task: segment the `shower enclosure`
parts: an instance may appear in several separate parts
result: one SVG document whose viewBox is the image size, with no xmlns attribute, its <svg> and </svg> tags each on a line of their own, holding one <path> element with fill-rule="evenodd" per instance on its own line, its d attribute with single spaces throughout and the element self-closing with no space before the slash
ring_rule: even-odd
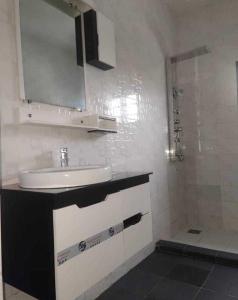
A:
<svg viewBox="0 0 238 300">
<path fill-rule="evenodd" d="M 178 71 L 177 64 L 202 55 L 210 53 L 209 49 L 205 46 L 203 46 L 167 59 L 166 63 L 167 83 L 168 112 L 169 124 L 169 154 L 171 161 L 184 161 L 184 149 L 185 145 L 183 143 L 184 130 L 183 130 L 181 114 L 182 113 L 181 108 L 183 97 L 184 90 L 179 87 L 180 81 L 177 72 Z"/>
<path fill-rule="evenodd" d="M 167 61 L 167 76 L 169 119 L 169 137 L 170 147 L 169 152 L 171 163 L 182 164 L 184 180 L 184 190 L 186 218 L 186 227 L 172 236 L 171 241 L 212 249 L 235 253 L 238 253 L 238 118 L 237 95 L 237 69 L 238 53 L 237 48 L 226 45 L 222 47 L 217 45 L 197 47 L 190 51 L 171 57 Z"/>
</svg>

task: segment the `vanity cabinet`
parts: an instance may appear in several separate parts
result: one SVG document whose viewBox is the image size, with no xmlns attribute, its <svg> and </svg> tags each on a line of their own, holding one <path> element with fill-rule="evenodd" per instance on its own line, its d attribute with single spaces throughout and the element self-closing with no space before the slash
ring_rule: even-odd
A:
<svg viewBox="0 0 238 300">
<path fill-rule="evenodd" d="M 81 188 L 33 191 L 21 189 L 17 187 L 7 187 L 2 190 L 2 230 L 3 274 L 4 282 L 9 284 L 41 300 L 74 300 L 103 279 L 134 255 L 152 242 L 152 228 L 149 183 L 149 173 L 144 174 L 137 174 L 116 178 L 109 182 Z"/>
</svg>

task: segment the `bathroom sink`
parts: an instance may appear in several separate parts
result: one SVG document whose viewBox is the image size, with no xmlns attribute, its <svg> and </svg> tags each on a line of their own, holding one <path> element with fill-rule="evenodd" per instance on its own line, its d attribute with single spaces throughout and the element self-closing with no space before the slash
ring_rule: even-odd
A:
<svg viewBox="0 0 238 300">
<path fill-rule="evenodd" d="M 47 188 L 54 188 L 71 187 L 88 185 L 103 182 L 108 181 L 112 179 L 112 174 L 110 166 L 87 166 L 83 167 L 52 168 L 35 170 L 30 170 L 21 172 L 19 177 L 20 181 L 19 185 L 23 188 L 32 188 L 36 189 Z"/>
</svg>

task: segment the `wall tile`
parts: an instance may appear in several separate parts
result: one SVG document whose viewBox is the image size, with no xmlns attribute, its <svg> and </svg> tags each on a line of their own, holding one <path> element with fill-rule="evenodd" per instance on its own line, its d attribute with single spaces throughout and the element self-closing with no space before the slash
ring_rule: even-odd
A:
<svg viewBox="0 0 238 300">
<path fill-rule="evenodd" d="M 2 157 L 1 168 L 3 182 L 13 181 L 17 178 L 18 172 L 25 169 L 48 167 L 59 165 L 58 153 L 60 146 L 69 146 L 70 165 L 107 164 L 112 166 L 113 172 L 136 171 L 150 170 L 154 172 L 151 181 L 154 234 L 155 241 L 169 233 L 172 222 L 174 231 L 183 224 L 184 220 L 180 221 L 180 210 L 174 215 L 170 214 L 182 199 L 182 190 L 176 182 L 179 176 L 175 165 L 169 163 L 167 158 L 168 140 L 165 70 L 165 54 L 173 52 L 173 34 L 172 29 L 174 25 L 169 13 L 161 2 L 152 0 L 149 5 L 143 0 L 121 1 L 114 1 L 101 0 L 96 2 L 97 8 L 115 23 L 116 33 L 117 68 L 107 72 L 103 72 L 91 66 L 86 65 L 87 91 L 87 108 L 92 112 L 117 116 L 119 123 L 119 133 L 114 135 L 87 134 L 85 131 L 65 128 L 49 128 L 38 126 L 19 126 L 14 111 L 19 105 L 19 88 L 16 49 L 16 39 L 14 9 L 14 0 L 3 0 L 0 4 L 0 38 L 2 45 L 0 52 L 0 80 L 1 130 Z M 175 190 L 169 193 L 168 184 L 169 180 L 175 182 L 169 189 L 178 189 L 177 196 Z M 142 45 L 151 45 L 143 48 Z"/>
<path fill-rule="evenodd" d="M 238 12 L 237 0 L 229 0 L 228 3 L 220 1 L 204 7 L 184 15 L 178 19 L 178 53 L 186 51 L 205 45 L 210 49 L 211 53 L 197 57 L 186 62 L 179 63 L 178 72 L 178 87 L 184 89 L 184 96 L 181 101 L 182 121 L 184 125 L 185 167 L 185 186 L 190 187 L 186 194 L 188 218 L 190 224 L 199 224 L 205 228 L 222 228 L 230 230 L 238 230 L 237 218 L 238 214 L 237 208 L 238 166 L 238 130 L 237 81 L 236 64 L 238 60 L 237 49 L 237 23 L 236 16 Z M 191 195 L 197 193 L 195 197 Z"/>
</svg>

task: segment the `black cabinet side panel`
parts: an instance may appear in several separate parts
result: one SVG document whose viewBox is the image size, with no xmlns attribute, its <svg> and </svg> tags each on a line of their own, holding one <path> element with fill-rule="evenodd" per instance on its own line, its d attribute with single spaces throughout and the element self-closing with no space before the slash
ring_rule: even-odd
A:
<svg viewBox="0 0 238 300">
<path fill-rule="evenodd" d="M 84 13 L 84 24 L 85 38 L 86 58 L 87 63 L 94 60 L 98 61 L 98 41 L 97 22 L 97 18 L 96 11 L 92 10 L 87 11 L 89 12 Z"/>
<path fill-rule="evenodd" d="M 98 46 L 99 44 L 98 34 L 97 21 L 97 15 L 96 11 L 92 10 L 89 11 L 85 13 L 84 14 L 84 24 L 85 38 L 86 58 L 87 63 L 100 69 L 105 71 L 115 68 L 103 62 L 99 60 Z"/>
<path fill-rule="evenodd" d="M 2 253 L 3 281 L 11 285 L 40 300 L 55 300 L 54 257 L 53 217 L 51 208 L 49 204 L 51 203 L 47 195 L 40 196 L 38 194 L 12 191 L 2 191 L 1 211 L 2 229 Z"/>
<path fill-rule="evenodd" d="M 84 65 L 83 60 L 83 51 L 82 34 L 81 17 L 82 16 L 79 16 L 75 18 L 75 26 L 76 44 L 76 49 L 77 59 L 77 63 L 79 66 L 83 66 Z"/>
<path fill-rule="evenodd" d="M 104 71 L 110 70 L 114 68 L 114 67 L 111 66 L 96 59 L 94 60 L 88 61 L 87 63 Z"/>
</svg>

